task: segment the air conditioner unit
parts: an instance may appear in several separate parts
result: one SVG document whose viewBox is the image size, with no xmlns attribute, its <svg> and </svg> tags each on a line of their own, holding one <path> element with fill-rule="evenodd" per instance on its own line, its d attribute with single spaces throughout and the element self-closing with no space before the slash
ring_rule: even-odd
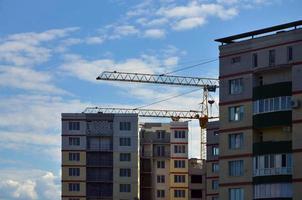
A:
<svg viewBox="0 0 302 200">
<path fill-rule="evenodd" d="M 300 106 L 300 101 L 296 99 L 297 100 L 292 100 L 291 103 L 291 107 L 294 108 L 299 108 Z"/>
</svg>

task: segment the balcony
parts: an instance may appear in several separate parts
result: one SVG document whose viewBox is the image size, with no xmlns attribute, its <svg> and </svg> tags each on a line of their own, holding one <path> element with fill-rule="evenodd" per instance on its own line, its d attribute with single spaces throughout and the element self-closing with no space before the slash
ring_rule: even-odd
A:
<svg viewBox="0 0 302 200">
<path fill-rule="evenodd" d="M 264 142 L 254 143 L 253 146 L 253 154 L 256 155 L 272 154 L 285 153 L 291 153 L 292 151 L 292 142 L 290 141 L 281 141 L 277 142 L 269 141 L 268 142 Z"/>
<path fill-rule="evenodd" d="M 274 112 L 259 114 L 253 116 L 253 127 L 257 129 L 272 127 L 289 126 L 291 126 L 292 122 L 292 111 L 277 111 L 279 112 Z"/>
<path fill-rule="evenodd" d="M 266 176 L 283 175 L 291 175 L 292 173 L 292 167 L 283 167 L 281 168 L 269 168 L 257 169 L 253 171 L 253 175 L 256 176 Z"/>
<path fill-rule="evenodd" d="M 254 87 L 253 92 L 253 98 L 254 102 L 256 100 L 270 98 L 281 96 L 291 96 L 292 94 L 292 83 L 290 82 L 283 82 L 279 83 L 271 84 L 267 85 L 263 85 L 256 87 Z"/>
<path fill-rule="evenodd" d="M 170 151 L 163 151 L 159 152 L 155 151 L 153 153 L 153 157 L 167 157 L 165 158 L 170 157 Z"/>
<path fill-rule="evenodd" d="M 141 157 L 150 158 L 152 156 L 152 152 L 150 151 L 142 151 L 141 153 Z"/>
</svg>

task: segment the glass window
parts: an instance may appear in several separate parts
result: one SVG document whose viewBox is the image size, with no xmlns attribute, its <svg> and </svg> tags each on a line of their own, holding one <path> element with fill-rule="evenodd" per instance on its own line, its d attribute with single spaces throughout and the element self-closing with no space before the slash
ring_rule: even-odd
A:
<svg viewBox="0 0 302 200">
<path fill-rule="evenodd" d="M 130 131 L 131 129 L 131 122 L 120 122 L 120 130 L 123 131 Z"/>
<path fill-rule="evenodd" d="M 120 184 L 120 192 L 127 192 L 127 193 L 131 192 L 131 185 L 129 184 Z"/>
<path fill-rule="evenodd" d="M 120 146 L 131 146 L 131 138 L 120 138 Z"/>
<path fill-rule="evenodd" d="M 157 161 L 157 168 L 165 168 L 165 161 Z"/>
<path fill-rule="evenodd" d="M 174 190 L 174 197 L 179 198 L 184 198 L 185 196 L 185 190 Z"/>
<path fill-rule="evenodd" d="M 175 130 L 174 137 L 177 138 L 186 138 L 185 133 L 185 131 L 183 131 Z"/>
<path fill-rule="evenodd" d="M 269 50 L 269 66 L 271 66 L 275 65 L 275 50 Z"/>
<path fill-rule="evenodd" d="M 237 160 L 235 161 L 229 161 L 229 176 L 243 176 L 243 160 Z"/>
<path fill-rule="evenodd" d="M 231 60 L 231 61 L 234 65 L 234 63 L 239 63 L 241 61 L 241 57 L 239 56 L 235 57 L 234 56 Z"/>
<path fill-rule="evenodd" d="M 217 163 L 212 163 L 212 172 L 217 173 L 219 170 L 219 164 Z"/>
<path fill-rule="evenodd" d="M 219 147 L 212 147 L 212 155 L 214 156 L 218 156 L 219 154 Z"/>
<path fill-rule="evenodd" d="M 69 137 L 69 145 L 72 146 L 79 146 L 80 144 L 80 138 L 78 137 Z"/>
<path fill-rule="evenodd" d="M 243 115 L 244 109 L 243 111 L 243 106 L 236 106 L 234 107 L 230 107 L 229 110 L 229 120 L 232 121 L 241 121 L 243 119 Z"/>
<path fill-rule="evenodd" d="M 69 153 L 69 161 L 79 161 L 80 159 L 80 153 Z"/>
<path fill-rule="evenodd" d="M 68 184 L 69 190 L 70 191 L 80 191 L 80 184 L 78 183 L 70 183 Z"/>
<path fill-rule="evenodd" d="M 69 130 L 80 130 L 80 122 L 69 122 Z"/>
<path fill-rule="evenodd" d="M 157 175 L 157 183 L 165 183 L 165 175 Z"/>
<path fill-rule="evenodd" d="M 185 153 L 185 145 L 174 145 L 174 153 Z"/>
<path fill-rule="evenodd" d="M 229 93 L 232 94 L 241 94 L 243 90 L 243 80 L 244 79 L 241 78 L 237 79 L 229 80 Z"/>
<path fill-rule="evenodd" d="M 185 160 L 174 160 L 174 168 L 185 168 L 186 167 L 185 164 Z"/>
<path fill-rule="evenodd" d="M 127 168 L 121 168 L 120 171 L 120 177 L 131 177 L 131 169 Z"/>
<path fill-rule="evenodd" d="M 164 198 L 165 196 L 165 190 L 157 190 L 157 197 L 160 198 Z"/>
<path fill-rule="evenodd" d="M 174 175 L 174 182 L 177 183 L 185 183 L 186 182 L 185 175 Z"/>
<path fill-rule="evenodd" d="M 218 180 L 212 180 L 212 188 L 213 190 L 217 190 L 219 188 L 219 184 Z"/>
<path fill-rule="evenodd" d="M 292 61 L 293 59 L 293 48 L 294 47 L 291 46 L 287 47 L 287 59 L 288 61 Z"/>
<path fill-rule="evenodd" d="M 120 153 L 120 161 L 131 161 L 131 154 L 129 153 Z"/>
<path fill-rule="evenodd" d="M 235 134 L 230 134 L 229 137 L 229 148 L 232 149 L 238 149 L 242 147 L 243 145 L 243 133 L 237 133 Z"/>
<path fill-rule="evenodd" d="M 155 132 L 157 133 L 157 138 L 160 139 L 164 139 L 165 137 L 165 131 L 163 130 L 159 130 Z"/>
<path fill-rule="evenodd" d="M 253 56 L 253 62 L 252 60 L 253 63 L 253 67 L 258 67 L 258 57 L 257 53 L 254 53 Z"/>
<path fill-rule="evenodd" d="M 241 188 L 232 188 L 230 189 L 229 190 L 229 199 L 232 200 L 244 200 L 244 190 Z"/>
<path fill-rule="evenodd" d="M 78 168 L 69 168 L 69 176 L 80 176 L 80 169 Z"/>
</svg>

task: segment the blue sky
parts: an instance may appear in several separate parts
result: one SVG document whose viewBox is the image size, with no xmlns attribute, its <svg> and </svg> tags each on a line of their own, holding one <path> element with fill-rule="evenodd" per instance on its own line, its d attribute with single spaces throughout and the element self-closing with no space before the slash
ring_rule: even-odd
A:
<svg viewBox="0 0 302 200">
<path fill-rule="evenodd" d="M 132 72 L 163 73 L 200 62 L 218 58 L 218 44 L 213 39 L 256 29 L 301 19 L 301 0 L 197 0 L 193 1 L 171 0 L 146 0 L 142 1 L 102 0 L 79 1 L 71 0 L 29 0 L 25 1 L 11 0 L 0 0 L 0 125 L 0 200 L 21 199 L 60 199 L 60 112 L 82 112 L 86 106 L 97 105 L 106 106 L 135 107 L 192 90 L 188 88 L 171 87 L 140 84 L 124 84 L 96 81 L 95 77 L 104 70 L 112 70 Z M 149 108 L 188 109 L 198 109 L 201 98 L 201 92 L 194 92 L 184 96 L 152 106 Z M 207 64 L 174 74 L 205 77 L 218 77 L 218 61 Z M 198 126 L 194 121 L 191 125 L 192 134 L 191 139 L 192 147 L 198 145 Z M 190 155 L 198 156 L 198 150 L 190 148 Z"/>
</svg>

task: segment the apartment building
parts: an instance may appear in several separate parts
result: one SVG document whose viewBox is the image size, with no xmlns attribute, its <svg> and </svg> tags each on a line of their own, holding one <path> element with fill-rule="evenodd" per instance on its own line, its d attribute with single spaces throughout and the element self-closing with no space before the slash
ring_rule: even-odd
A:
<svg viewBox="0 0 302 200">
<path fill-rule="evenodd" d="M 141 183 L 140 188 L 141 200 L 183 200 L 188 199 L 188 184 L 189 180 L 188 167 L 188 122 L 172 122 L 168 123 L 147 123 L 143 124 L 140 133 L 140 158 L 141 172 L 140 170 Z"/>
<path fill-rule="evenodd" d="M 189 188 L 189 199 L 192 200 L 205 200 L 206 194 L 206 181 L 205 183 L 206 177 L 206 165 L 205 160 L 194 158 L 190 158 L 189 161 L 189 184 L 188 182 Z"/>
<path fill-rule="evenodd" d="M 138 123 L 138 116 L 134 114 L 107 114 L 97 113 L 93 114 L 79 113 L 62 113 L 62 199 L 65 200 L 121 200 L 131 200 L 138 199 L 139 195 L 139 180 Z"/>
<path fill-rule="evenodd" d="M 207 137 L 206 151 L 207 155 L 206 164 L 206 178 L 205 176 L 206 184 L 206 190 L 205 199 L 208 200 L 218 200 L 219 194 L 219 131 L 219 121 L 212 121 L 207 124 Z"/>
<path fill-rule="evenodd" d="M 302 169 L 302 109 L 301 105 L 302 97 L 302 29 L 300 28 L 302 21 L 299 21 L 267 28 L 215 40 L 223 44 L 219 47 L 220 53 L 220 96 L 219 153 L 219 199 L 240 200 L 265 199 L 291 199 L 298 200 L 302 199 Z"/>
</svg>

